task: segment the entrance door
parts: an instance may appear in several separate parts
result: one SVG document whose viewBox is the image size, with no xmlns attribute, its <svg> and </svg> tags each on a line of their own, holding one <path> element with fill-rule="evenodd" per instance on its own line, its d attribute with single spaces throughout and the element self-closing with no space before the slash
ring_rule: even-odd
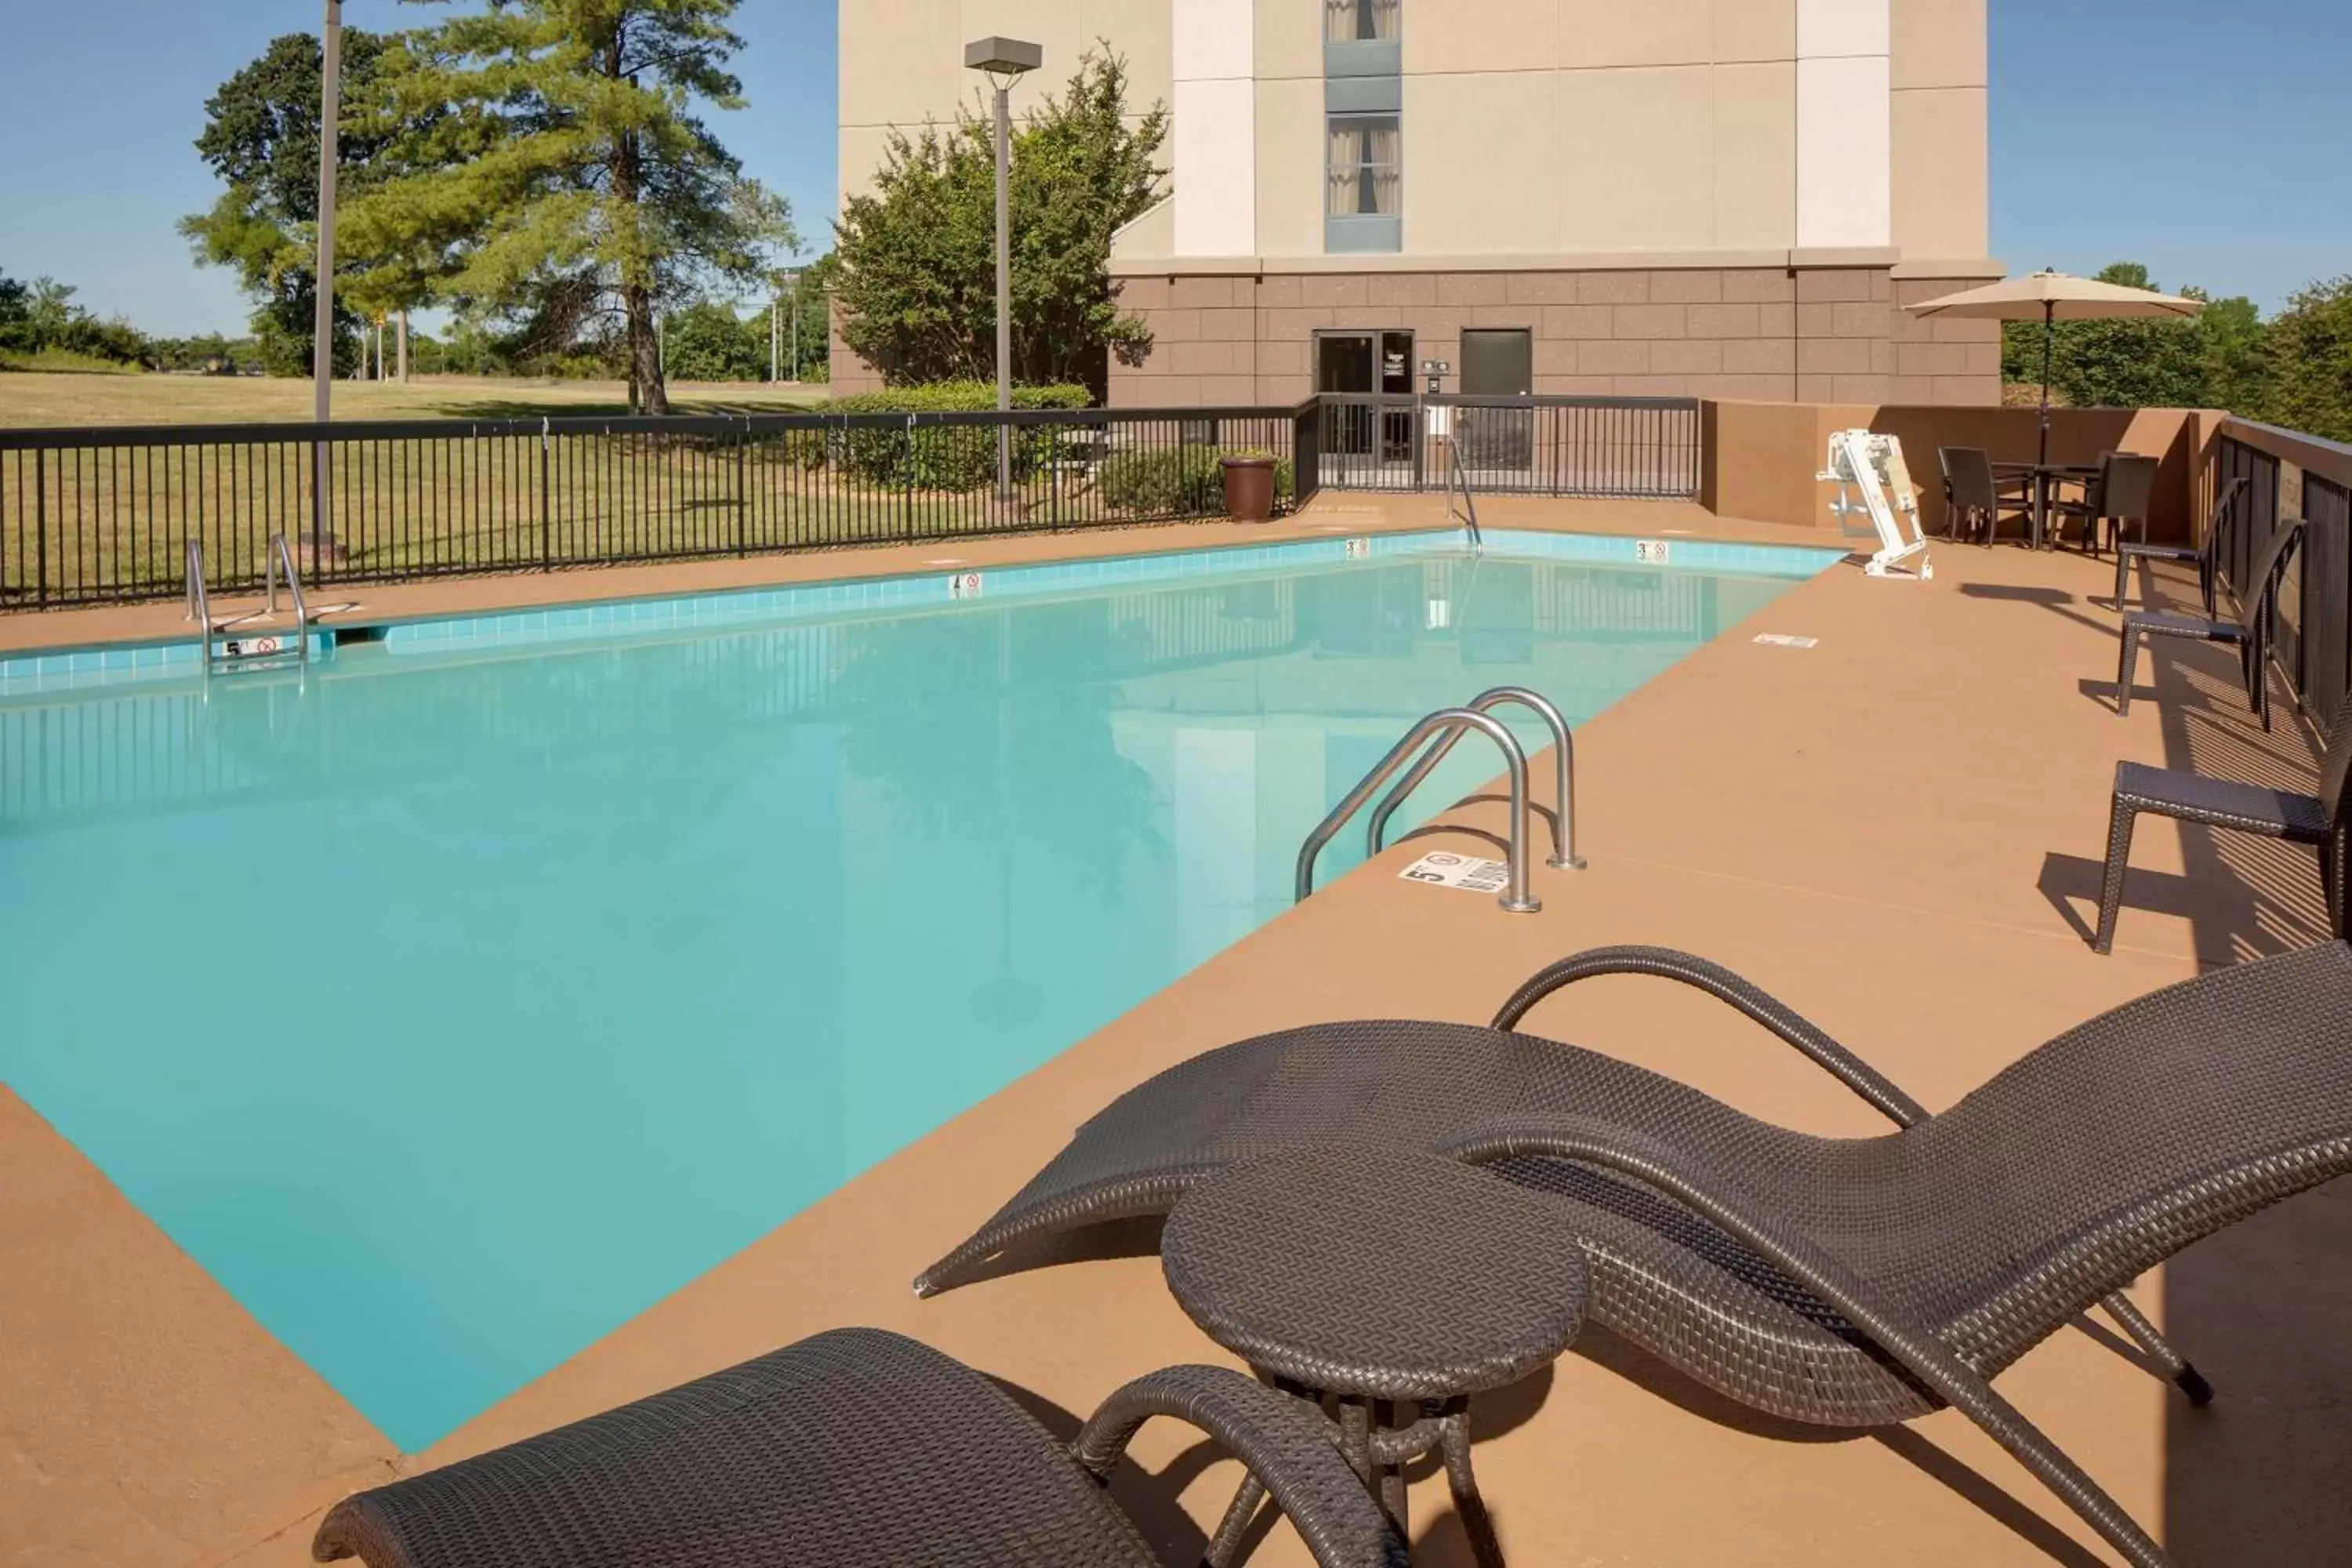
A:
<svg viewBox="0 0 2352 1568">
<path fill-rule="evenodd" d="M 1532 395 L 1532 333 L 1525 330 L 1465 330 L 1462 339 L 1461 392 L 1467 397 L 1522 399 Z M 1524 469 L 1532 467 L 1536 412 L 1531 408 L 1487 406 L 1460 409 L 1456 442 L 1465 467 L 1477 470 Z"/>
<path fill-rule="evenodd" d="M 1363 458 L 1371 455 L 1375 412 L 1369 399 L 1379 388 L 1377 349 L 1373 333 L 1328 332 L 1316 336 L 1317 389 L 1319 394 L 1339 395 L 1350 401 L 1325 405 L 1323 449 L 1328 456 Z"/>
</svg>

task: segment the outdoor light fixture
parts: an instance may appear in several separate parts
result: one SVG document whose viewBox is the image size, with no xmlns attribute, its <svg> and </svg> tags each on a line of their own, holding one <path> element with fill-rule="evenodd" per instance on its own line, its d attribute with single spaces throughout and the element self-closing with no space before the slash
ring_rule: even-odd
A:
<svg viewBox="0 0 2352 1568">
<path fill-rule="evenodd" d="M 965 65 L 986 75 L 995 89 L 996 320 L 997 401 L 999 414 L 999 505 L 1009 506 L 1013 500 L 1010 432 L 1012 353 L 1009 211 L 1010 91 L 1023 76 L 1043 66 L 1043 48 L 1038 44 L 991 36 L 967 45 Z"/>
</svg>

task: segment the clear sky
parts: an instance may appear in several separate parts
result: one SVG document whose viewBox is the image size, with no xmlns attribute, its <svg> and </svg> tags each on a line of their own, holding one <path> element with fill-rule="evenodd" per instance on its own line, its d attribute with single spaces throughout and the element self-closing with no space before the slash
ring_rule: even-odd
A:
<svg viewBox="0 0 2352 1568">
<path fill-rule="evenodd" d="M 2352 5 L 2344 0 L 1991 0 L 1993 252 L 2019 271 L 2048 264 L 2085 272 L 2119 258 L 2146 261 L 2168 287 L 2192 282 L 2274 307 L 2304 282 L 2352 271 L 2352 123 L 2340 98 L 2345 60 L 2352 58 Z M 316 27 L 320 0 L 0 0 L 0 38 L 9 60 L 0 100 L 0 270 L 20 279 L 47 272 L 81 287 L 81 303 L 163 334 L 240 330 L 247 309 L 227 274 L 194 268 L 173 222 L 210 204 L 216 186 L 192 148 L 208 93 L 279 33 Z M 737 26 L 750 44 L 737 63 L 752 107 L 716 120 L 722 135 L 753 173 L 790 196 L 803 234 L 821 249 L 835 203 L 834 0 L 746 0 Z M 387 0 L 345 0 L 350 25 L 384 29 L 428 20 L 436 10 Z"/>
</svg>

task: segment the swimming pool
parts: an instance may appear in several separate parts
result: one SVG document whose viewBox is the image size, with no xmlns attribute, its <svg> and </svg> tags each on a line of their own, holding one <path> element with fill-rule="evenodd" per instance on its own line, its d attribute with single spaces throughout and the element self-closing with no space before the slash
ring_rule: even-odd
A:
<svg viewBox="0 0 2352 1568">
<path fill-rule="evenodd" d="M 1286 907 L 1300 838 L 1413 719 L 1498 683 L 1533 685 L 1581 721 L 1836 558 L 1818 552 L 1721 552 L 1677 541 L 1668 567 L 1633 564 L 1633 542 L 1499 534 L 1474 559 L 1450 535 L 1346 541 L 402 626 L 337 647 L 309 673 L 196 679 L 163 662 L 0 668 L 0 1075 L 253 1313 L 405 1449 L 418 1449 L 870 1166 L 1117 1016 Z M 1496 769 L 1468 746 L 1417 803 L 1423 816 Z"/>
</svg>

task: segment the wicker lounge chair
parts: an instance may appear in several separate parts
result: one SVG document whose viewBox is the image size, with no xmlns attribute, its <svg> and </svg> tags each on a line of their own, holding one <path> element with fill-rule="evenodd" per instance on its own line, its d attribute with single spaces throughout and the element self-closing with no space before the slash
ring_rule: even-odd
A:
<svg viewBox="0 0 2352 1568">
<path fill-rule="evenodd" d="M 2339 944 L 2206 975 L 2084 1024 L 2025 1058 L 1934 1117 L 1817 1027 L 1735 975 L 1704 961 L 1649 948 L 1606 949 L 1553 965 L 1514 995 L 1491 1027 L 1370 1021 L 1297 1029 L 1206 1053 L 1139 1086 L 1084 1125 L 1070 1146 L 974 1237 L 916 1282 L 928 1294 L 1018 1263 L 1006 1249 L 1098 1221 L 1166 1213 L 1192 1180 L 1227 1163 L 1286 1148 L 1359 1142 L 1508 1159 L 1503 1173 L 1572 1206 L 1592 1275 L 1589 1316 L 1733 1400 L 1790 1419 L 1843 1428 L 1891 1426 L 1951 1403 L 1994 1434 L 2137 1564 L 2164 1561 L 2144 1532 L 1989 1387 L 1989 1379 L 2095 1302 L 2106 1305 L 2146 1358 L 2199 1404 L 2212 1396 L 2202 1379 L 2116 1291 L 2200 1237 L 2352 1168 L 2352 950 Z M 1873 1139 L 1818 1139 L 1758 1121 L 1688 1087 L 1615 1058 L 1515 1032 L 1535 1003 L 1580 979 L 1642 973 L 1696 986 L 1733 1006 L 1834 1075 L 1904 1130 Z"/>
<path fill-rule="evenodd" d="M 2267 667 L 2280 584 L 2305 523 L 2299 518 L 2283 519 L 2257 558 L 2252 577 L 2254 592 L 2242 596 L 2239 616 L 2233 621 L 2199 618 L 2150 611 L 2126 612 L 2122 625 L 2116 701 L 2119 716 L 2129 712 L 2140 645 L 2145 637 L 2158 636 L 2231 644 L 2239 650 L 2248 703 L 2268 731 L 2272 722 L 2268 695 Z"/>
<path fill-rule="evenodd" d="M 2313 847 L 2318 851 L 2323 890 L 2333 934 L 2340 940 L 2352 935 L 2352 919 L 2347 918 L 2346 885 L 2352 857 L 2352 792 L 2347 791 L 2347 772 L 2352 772 L 2352 701 L 2347 701 L 2332 724 L 2322 765 L 2319 794 L 2308 796 L 2239 782 L 2127 762 L 2118 763 L 2098 924 L 2092 946 L 2103 955 L 2112 951 L 2137 816 L 2151 815 Z"/>
<path fill-rule="evenodd" d="M 1152 1416 L 1170 1415 L 1204 1428 L 1239 1456 L 1288 1515 L 1323 1568 L 1404 1568 L 1406 1551 L 1329 1439 L 1319 1415 L 1230 1370 L 1190 1366 L 1148 1375 L 1114 1394 L 1066 1449 L 986 1378 L 932 1349 L 877 1330 L 841 1330 L 820 1335 L 711 1376 L 528 1440 L 344 1500 L 323 1521 L 311 1548 L 320 1563 L 357 1556 L 373 1568 L 983 1568 L 1014 1564 L 1153 1565 L 1160 1561 L 1105 1489 L 1135 1432 Z"/>
<path fill-rule="evenodd" d="M 2221 489 L 2201 545 L 2189 546 L 2124 541 L 2117 545 L 2115 604 L 2119 611 L 2126 607 L 2130 566 L 2137 561 L 2164 561 L 2194 563 L 2198 566 L 2200 598 L 2208 618 L 2216 614 L 2219 552 L 2225 531 L 2240 498 L 2249 491 L 2251 481 L 2243 477 L 2235 478 Z"/>
</svg>

